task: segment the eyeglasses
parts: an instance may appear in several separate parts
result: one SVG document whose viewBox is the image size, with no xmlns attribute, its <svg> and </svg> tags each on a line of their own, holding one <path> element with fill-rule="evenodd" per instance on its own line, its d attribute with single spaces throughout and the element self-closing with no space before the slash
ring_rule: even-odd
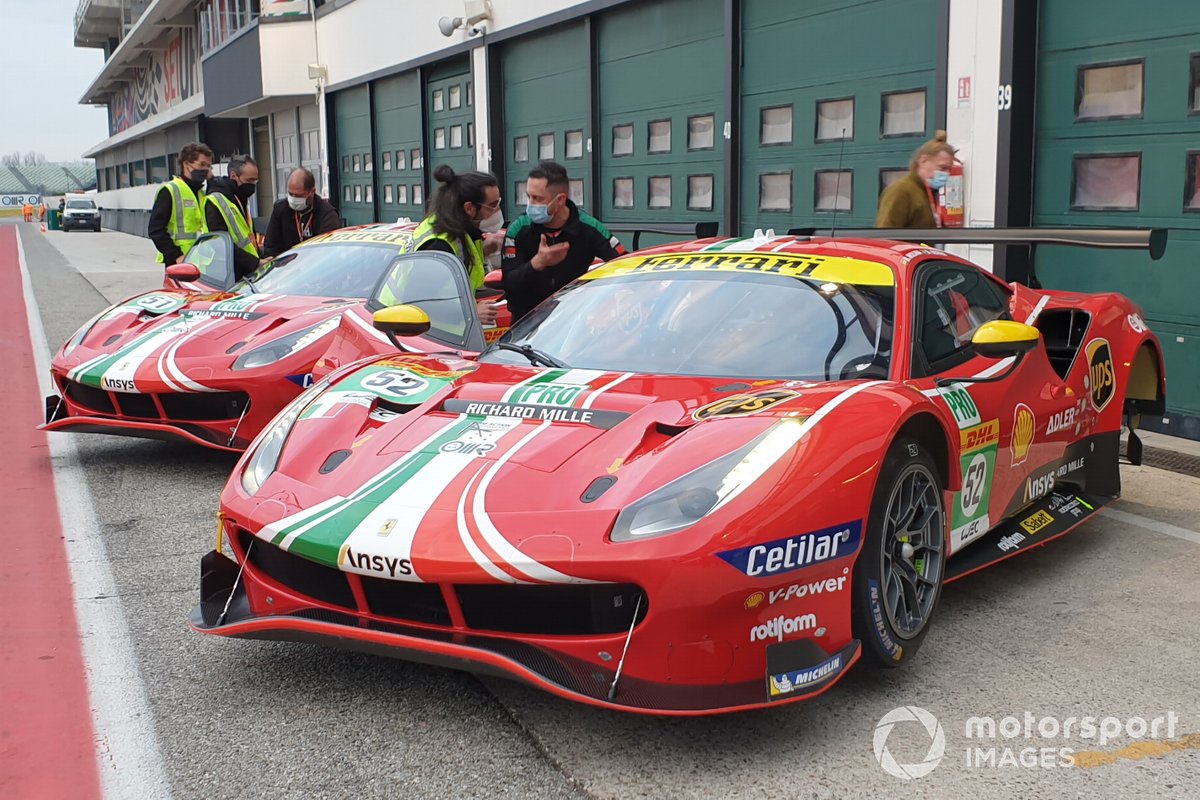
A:
<svg viewBox="0 0 1200 800">
<path fill-rule="evenodd" d="M 493 210 L 498 209 L 502 202 L 502 198 L 498 197 L 493 203 L 481 204 L 480 207 L 484 209 L 489 209 Z"/>
</svg>

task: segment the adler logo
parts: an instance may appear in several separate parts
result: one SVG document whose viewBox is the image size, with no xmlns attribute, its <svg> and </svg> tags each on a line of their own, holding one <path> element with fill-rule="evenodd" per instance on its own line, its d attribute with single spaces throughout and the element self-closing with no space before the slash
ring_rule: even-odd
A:
<svg viewBox="0 0 1200 800">
<path fill-rule="evenodd" d="M 1071 428 L 1075 424 L 1076 411 L 1076 407 L 1069 408 L 1051 415 L 1045 433 L 1048 436 L 1058 432 L 1062 430 Z"/>
</svg>

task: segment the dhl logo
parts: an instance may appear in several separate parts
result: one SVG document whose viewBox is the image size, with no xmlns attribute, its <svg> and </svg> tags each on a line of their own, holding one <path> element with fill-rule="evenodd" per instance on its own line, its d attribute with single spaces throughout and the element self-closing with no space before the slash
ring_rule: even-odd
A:
<svg viewBox="0 0 1200 800">
<path fill-rule="evenodd" d="M 1022 403 L 1016 406 L 1014 413 L 1014 421 L 1011 441 L 1012 459 L 1013 467 L 1024 463 L 1028 456 L 1030 448 L 1033 442 L 1036 425 L 1036 421 L 1032 410 L 1026 405 Z"/>
<path fill-rule="evenodd" d="M 992 420 L 982 424 L 960 431 L 960 449 L 964 453 L 979 449 L 999 441 L 999 425 L 998 420 Z"/>
</svg>

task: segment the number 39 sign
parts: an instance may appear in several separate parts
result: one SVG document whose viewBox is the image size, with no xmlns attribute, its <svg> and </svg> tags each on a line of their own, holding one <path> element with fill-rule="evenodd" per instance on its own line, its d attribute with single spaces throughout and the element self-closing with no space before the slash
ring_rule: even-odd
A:
<svg viewBox="0 0 1200 800">
<path fill-rule="evenodd" d="M 1004 111 L 1010 109 L 1012 105 L 1012 84 L 1003 84 L 998 87 L 998 110 Z"/>
</svg>

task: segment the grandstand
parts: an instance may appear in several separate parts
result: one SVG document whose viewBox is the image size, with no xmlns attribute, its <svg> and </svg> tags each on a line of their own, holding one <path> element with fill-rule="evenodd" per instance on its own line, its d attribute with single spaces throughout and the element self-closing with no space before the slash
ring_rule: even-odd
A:
<svg viewBox="0 0 1200 800">
<path fill-rule="evenodd" d="M 74 192 L 93 191 L 97 188 L 96 170 L 93 164 L 56 164 L 49 163 L 34 166 L 0 167 L 0 194 L 34 194 L 45 197 L 56 196 Z"/>
</svg>

